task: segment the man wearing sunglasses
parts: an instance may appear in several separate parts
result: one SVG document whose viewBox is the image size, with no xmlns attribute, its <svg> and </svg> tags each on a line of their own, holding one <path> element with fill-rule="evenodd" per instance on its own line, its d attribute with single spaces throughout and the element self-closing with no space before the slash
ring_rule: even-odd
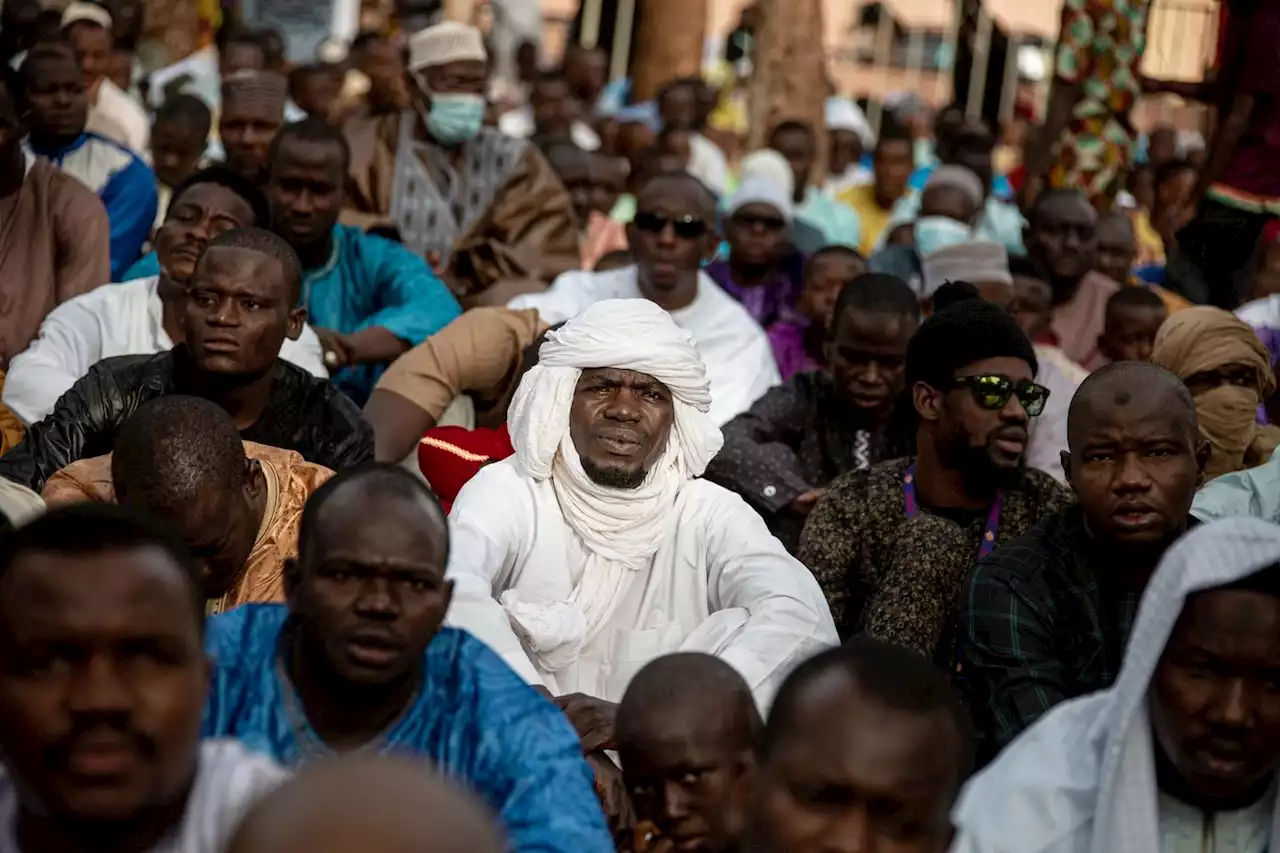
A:
<svg viewBox="0 0 1280 853">
<path fill-rule="evenodd" d="M 702 262 L 711 256 L 716 246 L 714 198 L 698 179 L 682 173 L 665 173 L 650 180 L 637 195 L 637 214 L 628 228 L 628 240 L 636 261 L 635 265 L 603 272 L 575 271 L 561 274 L 546 292 L 518 296 L 507 305 L 513 309 L 536 308 L 542 321 L 551 326 L 575 317 L 597 302 L 608 299 L 641 298 L 650 300 L 669 312 L 676 324 L 690 332 L 705 363 L 712 393 L 711 416 L 719 426 L 741 413 L 781 379 L 765 332 L 741 304 L 724 292 L 701 269 Z"/>
<path fill-rule="evenodd" d="M 1068 449 L 1061 460 L 1079 504 L 1047 518 L 1024 536 L 981 561 L 965 580 L 961 608 L 963 678 L 959 679 L 980 736 L 982 759 L 987 760 L 1056 705 L 1068 699 L 1110 687 L 1117 676 L 1142 591 L 1166 551 L 1193 523 L 1190 508 L 1212 448 L 1200 437 L 1194 403 L 1186 386 L 1172 372 L 1151 363 L 1128 361 L 1105 366 L 1086 378 L 1072 399 L 1068 419 Z"/>
<path fill-rule="evenodd" d="M 915 454 L 837 477 L 807 520 L 798 553 L 821 583 L 842 636 L 864 633 L 910 648 L 949 667 L 954 659 L 954 607 L 965 574 L 979 557 L 1019 536 L 1045 515 L 1068 505 L 1071 495 L 1048 475 L 1025 467 L 1029 421 L 1043 410 L 1049 392 L 1033 381 L 1038 364 L 1031 344 L 1008 311 L 974 297 L 948 306 L 924 322 L 906 349 L 905 394 L 894 420 L 915 437 Z"/>
</svg>

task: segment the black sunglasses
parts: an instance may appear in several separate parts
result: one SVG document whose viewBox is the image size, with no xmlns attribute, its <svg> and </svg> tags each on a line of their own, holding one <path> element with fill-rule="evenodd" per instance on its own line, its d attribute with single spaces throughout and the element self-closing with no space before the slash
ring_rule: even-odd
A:
<svg viewBox="0 0 1280 853">
<path fill-rule="evenodd" d="M 991 374 L 956 377 L 950 381 L 950 388 L 968 388 L 979 406 L 987 410 L 996 411 L 1003 409 L 1013 396 L 1017 396 L 1028 416 L 1037 417 L 1042 413 L 1050 393 L 1050 389 L 1029 380 L 1015 381 L 1003 376 Z"/>
<path fill-rule="evenodd" d="M 761 226 L 766 230 L 775 232 L 780 231 L 786 227 L 786 221 L 779 217 L 749 213 L 736 213 L 731 216 L 732 220 L 749 229 L 753 229 L 757 226 Z"/>
<path fill-rule="evenodd" d="M 698 239 L 707 233 L 708 227 L 705 221 L 694 216 L 672 217 L 664 214 L 647 212 L 638 212 L 634 218 L 634 224 L 641 231 L 653 234 L 661 234 L 668 225 L 672 226 L 677 237 L 688 240 Z"/>
</svg>

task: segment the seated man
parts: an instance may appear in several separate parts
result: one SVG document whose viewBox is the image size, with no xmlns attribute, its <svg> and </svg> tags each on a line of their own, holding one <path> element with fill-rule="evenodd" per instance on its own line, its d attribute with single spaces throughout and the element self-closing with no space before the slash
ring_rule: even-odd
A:
<svg viewBox="0 0 1280 853">
<path fill-rule="evenodd" d="M 284 601 L 283 564 L 295 555 L 302 508 L 309 496 L 334 473 L 326 468 L 306 462 L 297 453 L 241 440 L 228 414 L 213 402 L 192 397 L 168 396 L 146 403 L 121 426 L 112 454 L 75 462 L 51 476 L 42 493 L 49 506 L 85 501 L 113 502 L 133 506 L 169 523 L 182 536 L 202 566 L 210 612 L 220 612 L 248 601 Z"/>
<path fill-rule="evenodd" d="M 1189 512 L 1210 446 L 1199 437 L 1193 401 L 1183 383 L 1165 369 L 1139 362 L 1126 362 L 1102 368 L 1084 381 L 1071 404 L 1068 430 L 1070 453 L 1064 453 L 1064 467 L 1079 504 L 1046 518 L 1024 535 L 979 562 L 966 579 L 960 611 L 962 668 L 959 680 L 982 740 L 982 759 L 988 760 L 1050 709 L 1065 700 L 1109 687 L 1117 676 L 1140 596 L 1165 551 L 1192 523 Z"/>
<path fill-rule="evenodd" d="M 70 47 L 61 43 L 39 45 L 29 51 L 20 68 L 19 112 L 28 120 L 26 148 L 32 154 L 43 158 L 77 179 L 99 196 L 110 221 L 110 272 L 115 281 L 139 258 L 144 243 L 151 233 L 158 205 L 155 175 L 139 155 L 119 143 L 85 130 L 89 105 L 81 67 Z"/>
<path fill-rule="evenodd" d="M 828 360 L 825 372 L 800 373 L 768 392 L 747 411 L 724 426 L 725 445 L 707 467 L 707 478 L 736 492 L 761 514 L 771 531 L 794 553 L 805 520 L 832 480 L 845 472 L 864 470 L 885 459 L 889 419 L 903 390 L 904 359 L 908 343 L 919 325 L 920 305 L 907 284 L 892 276 L 867 274 L 845 285 L 835 308 L 835 319 L 826 348 Z"/>
<path fill-rule="evenodd" d="M 690 332 L 705 365 L 711 388 L 712 420 L 721 425 L 748 408 L 780 379 L 767 336 L 742 305 L 723 292 L 701 269 L 701 262 L 714 251 L 715 201 L 698 180 L 684 173 L 668 173 L 651 180 L 637 197 L 637 214 L 629 229 L 629 241 L 637 260 L 635 266 L 607 273 L 571 272 L 559 277 L 545 293 L 518 296 L 507 306 L 514 309 L 536 308 L 543 322 L 555 324 L 576 316 L 600 300 L 645 298 L 667 311 L 676 324 Z"/>
<path fill-rule="evenodd" d="M 1046 474 L 1025 468 L 1029 421 L 1042 411 L 1048 392 L 1033 381 L 1038 363 L 1030 342 L 1005 309 L 970 298 L 935 313 L 923 323 L 906 348 L 905 383 L 909 396 L 894 421 L 915 446 L 914 458 L 899 458 L 835 478 L 808 518 L 800 541 L 799 556 L 821 583 L 842 636 L 865 633 L 912 649 L 949 670 L 953 662 L 954 610 L 964 577 L 977 558 L 1016 538 L 1046 514 L 1067 505 L 1071 495 Z"/>
<path fill-rule="evenodd" d="M 1115 851 L 1177 850 L 1186 838 L 1194 849 L 1208 843 L 1215 850 L 1263 851 L 1273 847 L 1277 822 L 1276 771 L 1280 763 L 1280 705 L 1275 700 L 1274 673 L 1280 670 L 1280 527 L 1255 519 L 1229 519 L 1193 529 L 1168 552 L 1148 585 L 1114 687 L 1061 704 L 1029 729 L 967 786 L 955 811 L 959 853 L 1078 850 Z"/>
<path fill-rule="evenodd" d="M 761 766 L 741 849 L 769 853 L 818 853 L 822 851 L 914 851 L 932 853 L 948 851 L 955 833 L 949 813 L 970 771 L 973 759 L 967 717 L 942 675 L 926 661 L 901 648 L 866 638 L 856 638 L 841 648 L 829 650 L 806 661 L 790 675 L 777 695 L 757 750 Z"/>
<path fill-rule="evenodd" d="M 1169 314 L 1164 302 L 1157 293 L 1144 287 L 1124 287 L 1114 292 L 1107 301 L 1103 329 L 1097 340 L 1100 363 L 1122 361 L 1150 361 L 1157 333 Z"/>
<path fill-rule="evenodd" d="M 450 620 L 488 644 L 531 683 L 546 685 L 554 695 L 583 694 L 605 702 L 618 702 L 634 674 L 651 659 L 678 650 L 711 652 L 737 668 L 763 704 L 794 661 L 837 640 L 834 628 L 814 578 L 792 558 L 742 499 L 698 477 L 723 441 L 709 414 L 710 392 L 703 363 L 690 337 L 665 311 L 646 299 L 600 301 L 550 335 L 512 400 L 509 422 L 515 457 L 484 467 L 459 494 L 449 521 L 454 541 L 448 575 L 457 585 Z"/>
<path fill-rule="evenodd" d="M 287 772 L 232 740 L 198 741 L 200 715 L 208 687 L 209 663 L 201 646 L 204 602 L 198 570 L 182 543 L 156 522 L 116 506 L 82 505 L 54 510 L 7 537 L 0 552 L 0 696 L 0 746 L 6 759 L 0 775 L 0 827 L 8 853 L 131 851 L 221 853 L 247 807 L 283 781 Z"/>
<path fill-rule="evenodd" d="M 487 55 L 480 30 L 462 23 L 446 22 L 413 34 L 409 44 L 409 67 L 414 109 L 354 118 L 343 128 L 352 148 L 350 204 L 361 214 L 392 221 L 403 237 L 405 246 L 443 270 L 460 298 L 481 293 L 502 279 L 535 279 L 549 281 L 559 273 L 579 266 L 578 244 L 570 199 L 535 145 L 484 126 Z"/>
<path fill-rule="evenodd" d="M 27 423 L 35 423 L 52 412 L 58 399 L 103 358 L 166 352 L 184 340 L 183 327 L 187 291 L 198 259 L 212 238 L 229 229 L 248 227 L 269 221 L 268 207 L 260 191 L 234 173 L 220 166 L 195 173 L 177 189 L 165 221 L 154 240 L 161 267 L 157 275 L 97 289 L 64 303 L 50 313 L 41 326 L 39 337 L 12 361 L 3 388 L 4 402 Z M 310 325 L 305 325 L 297 341 L 285 337 L 279 356 L 321 378 L 327 378 L 319 341 Z"/>
<path fill-rule="evenodd" d="M 793 172 L 792 198 L 795 217 L 808 223 L 821 231 L 825 244 L 837 244 L 858 247 L 862 246 L 862 228 L 858 214 L 852 207 L 828 197 L 819 185 L 811 183 L 817 161 L 818 141 L 813 126 L 804 121 L 788 120 L 777 124 L 771 131 L 768 138 L 768 147 L 780 153 L 785 157 Z"/>
<path fill-rule="evenodd" d="M 296 254 L 281 238 L 269 232 L 252 228 L 227 231 L 211 241 L 196 265 L 183 319 L 185 343 L 154 356 L 124 356 L 100 361 L 59 400 L 52 414 L 29 428 L 22 443 L 0 459 L 0 474 L 39 491 L 51 474 L 81 458 L 109 453 L 118 428 L 144 401 L 181 393 L 214 400 L 232 416 L 243 439 L 299 452 L 306 460 L 336 470 L 373 458 L 373 434 L 357 408 L 331 385 L 276 357 L 285 337 L 298 338 L 306 311 L 296 308 L 300 294 L 301 271 Z"/>
<path fill-rule="evenodd" d="M 386 365 L 457 317 L 461 311 L 455 298 L 421 258 L 396 243 L 336 222 L 344 199 L 349 150 L 342 134 L 321 120 L 311 119 L 284 127 L 272 144 L 267 192 L 274 214 L 274 228 L 298 253 L 304 271 L 303 302 L 323 344 L 325 363 L 333 373 L 333 383 L 360 406 L 367 400 L 377 378 Z"/>
<path fill-rule="evenodd" d="M 442 779 L 421 762 L 400 758 L 360 755 L 320 763 L 304 770 L 252 807 L 229 844 L 228 853 L 353 853 L 359 851 L 390 853 L 506 853 L 508 849 L 492 814 L 475 795 Z"/>
<path fill-rule="evenodd" d="M 495 654 L 466 632 L 441 627 L 454 588 L 443 571 L 450 547 L 447 521 L 434 498 L 417 477 L 395 465 L 356 468 L 336 477 L 317 492 L 304 511 L 297 559 L 285 568 L 290 606 L 257 605 L 242 607 L 210 622 L 205 643 L 216 664 L 204 723 L 205 736 L 232 736 L 290 766 L 328 759 L 339 753 L 366 750 L 416 756 L 478 793 L 502 818 L 513 851 L 563 851 L 567 853 L 605 853 L 613 849 L 577 738 L 562 713 L 519 679 Z"/>
<path fill-rule="evenodd" d="M 145 111 L 128 93 L 110 79 L 108 72 L 116 36 L 112 12 L 102 5 L 74 0 L 66 6 L 61 19 L 62 35 L 72 48 L 84 72 L 84 81 L 89 107 L 86 128 L 120 144 L 136 153 L 143 154 L 148 151 L 150 124 Z"/>
<path fill-rule="evenodd" d="M 522 356 L 548 325 L 540 320 L 537 310 L 485 307 L 469 310 L 393 363 L 380 378 L 364 410 L 375 432 L 378 460 L 400 462 L 413 452 L 424 434 L 435 427 L 454 400 L 464 393 L 473 405 L 476 427 L 495 428 L 505 425 L 509 402 L 519 379 Z"/>
<path fill-rule="evenodd" d="M 636 816 L 635 843 L 621 848 L 636 853 L 652 850 L 672 849 L 694 853 L 721 853 L 734 849 L 742 829 L 732 823 L 744 816 L 756 772 L 755 751 L 763 725 L 749 687 L 731 666 L 709 655 L 682 653 L 658 658 L 641 669 L 627 689 L 617 713 L 616 739 L 626 787 Z"/>
<path fill-rule="evenodd" d="M 5 247 L 0 266 L 0 366 L 1 370 L 34 339 L 45 317 L 60 304 L 96 288 L 110 279 L 110 227 L 106 213 L 97 197 L 77 179 L 25 150 L 22 141 L 25 130 L 20 94 L 10 76 L 0 77 L 0 239 Z"/>
</svg>

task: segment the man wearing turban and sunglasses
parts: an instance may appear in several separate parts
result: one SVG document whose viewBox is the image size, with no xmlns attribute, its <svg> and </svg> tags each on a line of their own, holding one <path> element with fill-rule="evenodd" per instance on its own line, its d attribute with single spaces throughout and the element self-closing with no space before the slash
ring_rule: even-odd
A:
<svg viewBox="0 0 1280 853">
<path fill-rule="evenodd" d="M 799 556 L 820 581 L 842 637 L 863 633 L 907 647 L 950 669 L 955 659 L 955 608 L 965 574 L 981 556 L 1019 536 L 1040 519 L 1070 503 L 1069 493 L 1048 475 L 1025 466 L 1029 421 L 1043 411 L 1049 391 L 1034 381 L 1038 366 L 1033 347 L 1009 312 L 974 297 L 951 305 L 925 320 L 908 346 L 905 364 L 905 393 L 895 417 L 903 433 L 914 436 L 914 454 L 836 478 L 810 515 L 801 538 Z"/>
<path fill-rule="evenodd" d="M 705 365 L 711 392 L 710 416 L 720 426 L 746 410 L 770 388 L 781 382 L 769 339 L 745 307 L 723 291 L 701 268 L 702 262 L 711 256 L 717 244 L 714 197 L 698 179 L 682 172 L 657 175 L 640 190 L 636 200 L 637 212 L 628 229 L 629 244 L 636 261 L 635 265 L 605 272 L 570 272 L 562 274 L 546 292 L 519 296 L 507 305 L 513 309 L 536 309 L 542 321 L 551 326 L 577 316 L 592 305 L 605 299 L 648 298 L 669 313 L 677 326 L 689 331 Z"/>
</svg>

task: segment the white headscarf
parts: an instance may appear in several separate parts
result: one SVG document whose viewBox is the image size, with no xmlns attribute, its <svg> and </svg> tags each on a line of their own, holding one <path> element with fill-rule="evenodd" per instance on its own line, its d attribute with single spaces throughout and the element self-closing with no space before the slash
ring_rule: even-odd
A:
<svg viewBox="0 0 1280 853">
<path fill-rule="evenodd" d="M 620 600 L 627 574 L 644 568 L 677 523 L 674 510 L 677 495 L 684 482 L 701 474 L 723 444 L 722 433 L 708 414 L 711 398 L 705 367 L 688 331 L 678 327 L 667 312 L 644 298 L 599 301 L 549 335 L 539 351 L 539 363 L 527 372 L 516 391 L 507 417 L 518 470 L 535 481 L 550 480 L 566 523 L 581 540 L 591 557 L 569 601 L 540 606 L 520 602 L 512 590 L 503 594 L 502 603 L 545 669 L 556 670 L 571 665 L 583 643 L 589 642 L 608 620 Z M 645 374 L 663 383 L 673 396 L 673 420 L 666 447 L 638 488 L 626 489 L 598 485 L 586 475 L 570 434 L 570 409 L 582 369 L 617 368 Z"/>
</svg>

